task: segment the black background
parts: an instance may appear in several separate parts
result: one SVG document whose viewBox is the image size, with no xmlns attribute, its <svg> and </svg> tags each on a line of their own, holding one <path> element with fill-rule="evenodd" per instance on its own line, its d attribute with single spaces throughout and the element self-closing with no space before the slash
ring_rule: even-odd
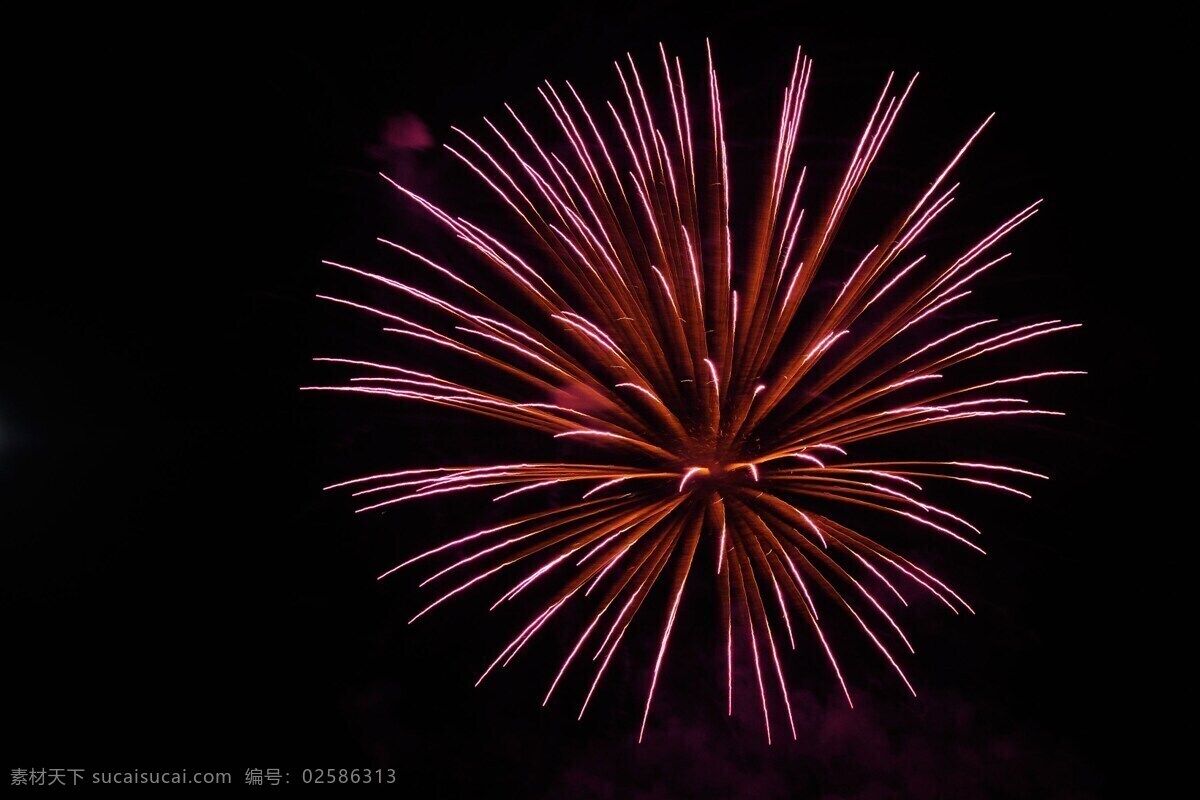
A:
<svg viewBox="0 0 1200 800">
<path fill-rule="evenodd" d="M 90 44 L 50 93 L 27 86 L 26 150 L 54 171 L 29 202 L 46 205 L 50 222 L 31 257 L 10 263 L 0 404 L 6 627 L 8 766 L 216 769 L 333 767 L 393 767 L 416 796 L 879 797 L 1100 796 L 1108 782 L 1113 719 L 1126 709 L 1121 621 L 1132 599 L 1114 583 L 1132 514 L 1120 465 L 1133 451 L 1132 404 L 1140 374 L 1138 279 L 1114 264 L 1126 249 L 1120 205 L 1134 195 L 1124 154 L 1149 152 L 1133 138 L 1142 118 L 1131 98 L 1119 109 L 1105 78 L 1121 67 L 1094 32 L 1023 18 L 819 22 L 797 9 L 710 17 L 682 10 L 581 9 L 544 14 L 426 9 L 303 27 L 206 20 L 177 48 L 169 35 Z M 1040 351 L 1043 360 L 1091 372 L 1081 385 L 1055 387 L 1040 397 L 1071 414 L 1053 425 L 1009 426 L 995 440 L 1056 476 L 1030 503 L 980 500 L 991 557 L 958 556 L 947 571 L 981 611 L 974 619 L 914 619 L 919 655 L 908 662 L 922 696 L 914 701 L 874 663 L 853 671 L 860 709 L 847 717 L 823 671 L 800 678 L 801 741 L 765 746 L 750 683 L 740 684 L 737 715 L 725 719 L 703 598 L 673 649 L 645 745 L 635 745 L 648 654 L 634 646 L 583 723 L 566 702 L 538 705 L 565 631 L 477 690 L 470 685 L 520 617 L 489 618 L 468 600 L 410 628 L 404 624 L 421 600 L 411 575 L 376 584 L 375 575 L 418 547 L 475 523 L 481 503 L 410 504 L 403 514 L 353 515 L 351 502 L 320 487 L 350 475 L 523 448 L 529 438 L 422 409 L 296 391 L 326 378 L 311 356 L 388 352 L 373 328 L 311 298 L 347 284 L 317 263 L 323 258 L 395 267 L 373 237 L 421 230 L 374 172 L 398 169 L 427 192 L 463 199 L 461 172 L 439 148 L 402 156 L 379 147 L 387 118 L 415 113 L 440 144 L 452 123 L 474 128 L 506 100 L 531 109 L 539 80 L 568 78 L 589 98 L 613 97 L 612 60 L 630 49 L 650 73 L 660 39 L 699 76 L 705 35 L 713 37 L 731 137 L 734 183 L 751 183 L 796 43 L 817 59 L 808 132 L 820 164 L 845 156 L 886 71 L 923 71 L 915 97 L 865 194 L 889 208 L 992 109 L 999 119 L 963 169 L 963 238 L 1041 195 L 1047 208 L 1012 241 L 1018 257 L 982 291 L 977 308 L 1085 322 L 1084 332 Z"/>
</svg>

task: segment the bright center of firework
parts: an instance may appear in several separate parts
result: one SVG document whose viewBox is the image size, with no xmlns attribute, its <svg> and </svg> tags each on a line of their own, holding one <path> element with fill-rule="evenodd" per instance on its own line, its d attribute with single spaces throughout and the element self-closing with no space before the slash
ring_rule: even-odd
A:
<svg viewBox="0 0 1200 800">
<path fill-rule="evenodd" d="M 705 460 L 699 459 L 683 468 L 680 474 L 679 491 L 689 490 L 694 491 L 706 489 L 715 490 L 742 477 L 755 481 L 759 480 L 757 466 L 750 462 L 734 462 L 713 458 Z"/>
</svg>

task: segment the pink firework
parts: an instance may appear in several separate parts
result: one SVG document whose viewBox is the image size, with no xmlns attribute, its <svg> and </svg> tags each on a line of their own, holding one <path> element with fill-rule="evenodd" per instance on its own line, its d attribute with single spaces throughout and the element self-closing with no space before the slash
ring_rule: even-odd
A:
<svg viewBox="0 0 1200 800">
<path fill-rule="evenodd" d="M 967 420 L 1058 414 L 1016 395 L 1030 383 L 1081 373 L 1065 369 L 962 378 L 964 362 L 1078 327 L 1055 319 L 1018 325 L 991 318 L 945 326 L 946 311 L 970 296 L 979 277 L 1008 258 L 997 251 L 1003 238 L 1038 212 L 1038 201 L 1017 211 L 951 259 L 928 258 L 919 251 L 923 233 L 950 208 L 959 185 L 949 178 L 992 117 L 981 122 L 912 204 L 871 244 L 843 243 L 855 258 L 829 257 L 832 244 L 915 85 L 887 77 L 832 196 L 816 210 L 807 206 L 798 140 L 813 65 L 798 51 L 784 93 L 771 164 L 751 231 L 731 231 L 729 165 L 718 76 L 709 53 L 703 93 L 689 92 L 681 64 L 659 46 L 660 96 L 654 98 L 632 58 L 617 63 L 619 100 L 589 106 L 570 83 L 539 87 L 554 140 L 541 139 L 511 105 L 478 136 L 457 129 L 446 149 L 472 171 L 526 234 L 506 239 L 387 178 L 405 198 L 462 242 L 463 260 L 445 264 L 408 245 L 379 240 L 421 279 L 399 279 L 341 263 L 326 262 L 396 292 L 397 308 L 325 298 L 383 320 L 384 330 L 469 367 L 470 382 L 396 364 L 350 358 L 321 358 L 352 373 L 344 384 L 306 388 L 373 395 L 455 408 L 561 440 L 587 460 L 430 467 L 357 477 L 328 487 L 352 491 L 367 512 L 464 492 L 490 492 L 495 503 L 548 491 L 572 498 L 432 547 L 385 572 L 436 563 L 421 585 L 437 591 L 413 622 L 458 595 L 499 584 L 492 607 L 515 600 L 536 583 L 543 596 L 527 623 L 479 676 L 507 664 L 569 603 L 587 605 L 587 620 L 548 683 L 547 703 L 571 667 L 594 672 L 581 701 L 581 717 L 647 595 L 660 586 L 666 609 L 648 678 L 639 740 L 644 732 L 687 588 L 711 579 L 719 596 L 730 714 L 736 664 L 752 668 L 768 740 L 778 707 L 796 736 L 784 662 L 809 629 L 851 705 L 851 692 L 826 631 L 835 619 L 861 631 L 909 691 L 914 691 L 896 654 L 913 648 L 896 618 L 911 590 L 926 592 L 954 613 L 971 608 L 953 588 L 926 568 L 848 524 L 840 507 L 981 553 L 979 527 L 927 498 L 926 485 L 944 481 L 1029 498 L 1021 486 L 1046 475 L 977 460 L 863 460 L 857 453 L 881 436 Z M 422 307 L 420 320 L 405 315 L 406 307 Z"/>
</svg>

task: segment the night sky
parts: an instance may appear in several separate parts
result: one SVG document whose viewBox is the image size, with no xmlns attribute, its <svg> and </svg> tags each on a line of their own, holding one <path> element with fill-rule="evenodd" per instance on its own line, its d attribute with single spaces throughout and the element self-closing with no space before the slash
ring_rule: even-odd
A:
<svg viewBox="0 0 1200 800">
<path fill-rule="evenodd" d="M 1127 273 L 1113 266 L 1124 246 L 1114 198 L 1129 196 L 1113 154 L 1130 152 L 1137 111 L 1099 116 L 1109 98 L 1091 36 L 1021 18 L 929 25 L 910 20 L 854 26 L 807 19 L 801 8 L 707 19 L 696 12 L 598 9 L 472 17 L 454 9 L 290 27 L 203 23 L 205 45 L 176 50 L 169 39 L 93 48 L 40 110 L 55 110 L 24 135 L 62 171 L 45 192 L 56 230 L 38 241 L 36 258 L 7 267 L 0 408 L 6 632 L 5 768 L 170 769 L 324 768 L 394 768 L 413 797 L 880 798 L 1100 797 L 1109 785 L 1113 721 L 1127 706 L 1112 629 L 1122 602 L 1114 584 L 1134 499 L 1114 466 L 1132 457 L 1132 401 L 1141 370 Z M 322 257 L 394 270 L 405 265 L 374 243 L 375 236 L 422 237 L 425 224 L 375 175 L 380 169 L 503 229 L 509 221 L 476 193 L 441 145 L 453 124 L 476 130 L 507 101 L 533 109 L 541 79 L 569 80 L 594 102 L 620 90 L 611 62 L 628 50 L 649 66 L 661 41 L 698 77 L 710 35 L 722 81 L 734 185 L 754 185 L 797 43 L 817 62 L 800 151 L 828 181 L 848 154 L 887 71 L 922 72 L 915 95 L 862 195 L 863 214 L 896 209 L 989 111 L 1000 115 L 959 173 L 964 211 L 938 234 L 959 243 L 1041 196 L 1046 209 L 1010 241 L 1014 259 L 979 288 L 973 309 L 1085 322 L 1084 332 L 1028 349 L 1030 365 L 1089 370 L 1090 376 L 1037 394 L 1066 419 L 940 433 L 933 444 L 1019 462 L 1055 475 L 1032 500 L 963 493 L 961 503 L 986 532 L 989 557 L 949 550 L 939 568 L 978 610 L 959 618 L 924 603 L 903 618 L 918 651 L 904 663 L 920 695 L 915 699 L 849 635 L 841 638 L 858 709 L 849 712 L 819 658 L 790 673 L 800 740 L 766 745 L 751 671 L 742 670 L 734 718 L 725 717 L 712 591 L 698 580 L 671 648 L 644 744 L 635 741 L 663 598 L 648 608 L 584 721 L 575 721 L 583 678 L 546 709 L 539 703 L 574 626 L 561 625 L 479 689 L 471 685 L 530 607 L 489 615 L 480 594 L 408 627 L 405 622 L 423 603 L 412 572 L 378 584 L 376 574 L 437 541 L 497 518 L 486 497 L 409 504 L 389 514 L 355 516 L 351 499 L 320 487 L 358 474 L 537 450 L 536 435 L 408 404 L 298 392 L 299 386 L 330 380 L 313 355 L 405 357 L 374 325 L 312 298 L 356 285 L 319 264 Z"/>
</svg>

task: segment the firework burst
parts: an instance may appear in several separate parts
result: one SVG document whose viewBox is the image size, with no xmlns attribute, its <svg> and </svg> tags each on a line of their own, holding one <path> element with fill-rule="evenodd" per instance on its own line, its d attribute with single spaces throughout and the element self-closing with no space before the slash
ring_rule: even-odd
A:
<svg viewBox="0 0 1200 800">
<path fill-rule="evenodd" d="M 839 228 L 894 125 L 916 80 L 884 82 L 835 192 L 815 214 L 803 202 L 806 171 L 795 158 L 813 62 L 798 51 L 783 97 L 776 140 L 753 231 L 731 232 L 729 166 L 721 97 L 710 51 L 701 103 L 689 93 L 680 62 L 660 47 L 661 95 L 653 103 L 633 58 L 616 63 L 621 99 L 591 107 L 569 83 L 538 88 L 554 130 L 552 147 L 510 106 L 478 136 L 456 129 L 447 150 L 473 172 L 527 233 L 519 246 L 392 181 L 402 196 L 460 240 L 472 265 L 441 263 L 404 244 L 380 240 L 435 290 L 341 263 L 326 263 L 393 290 L 405 303 L 384 309 L 341 298 L 325 298 L 382 319 L 387 332 L 469 364 L 478 377 L 468 382 L 392 363 L 324 357 L 352 373 L 345 384 L 307 388 L 422 402 L 478 414 L 571 443 L 587 460 L 411 469 L 356 478 L 330 487 L 353 491 L 366 512 L 463 492 L 492 490 L 495 502 L 556 487 L 574 498 L 439 545 L 385 572 L 443 559 L 421 585 L 440 589 L 413 621 L 468 590 L 507 579 L 492 607 L 513 600 L 535 583 L 557 586 L 480 677 L 509 662 L 568 603 L 588 604 L 587 621 L 548 684 L 547 703 L 572 664 L 593 663 L 581 717 L 635 615 L 655 586 L 665 586 L 666 609 L 641 715 L 643 733 L 686 587 L 712 579 L 720 599 L 730 714 L 736 662 L 753 669 L 769 741 L 775 704 L 795 737 L 783 657 L 807 627 L 851 704 L 851 694 L 824 627 L 839 616 L 862 631 L 907 688 L 914 691 L 895 654 L 913 648 L 890 610 L 917 588 L 957 613 L 971 608 L 951 587 L 922 566 L 838 519 L 837 507 L 867 511 L 982 553 L 978 527 L 925 498 L 926 483 L 948 481 L 1028 497 L 1019 484 L 1046 476 L 1002 464 L 955 460 L 860 460 L 854 452 L 876 437 L 964 420 L 1058 414 L 1014 395 L 1026 383 L 1080 373 L 1054 370 L 956 380 L 963 362 L 1076 327 L 1054 319 L 1018 325 L 985 318 L 946 329 L 945 311 L 971 294 L 973 281 L 1008 257 L 995 251 L 1003 238 L 1038 212 L 1036 202 L 1005 220 L 956 257 L 940 262 L 915 252 L 923 234 L 955 201 L 950 175 L 991 118 L 984 120 L 883 236 L 848 263 L 825 265 Z M 508 299 L 480 286 L 479 264 L 508 289 Z M 424 324 L 402 313 L 407 305 L 424 306 Z"/>
</svg>

